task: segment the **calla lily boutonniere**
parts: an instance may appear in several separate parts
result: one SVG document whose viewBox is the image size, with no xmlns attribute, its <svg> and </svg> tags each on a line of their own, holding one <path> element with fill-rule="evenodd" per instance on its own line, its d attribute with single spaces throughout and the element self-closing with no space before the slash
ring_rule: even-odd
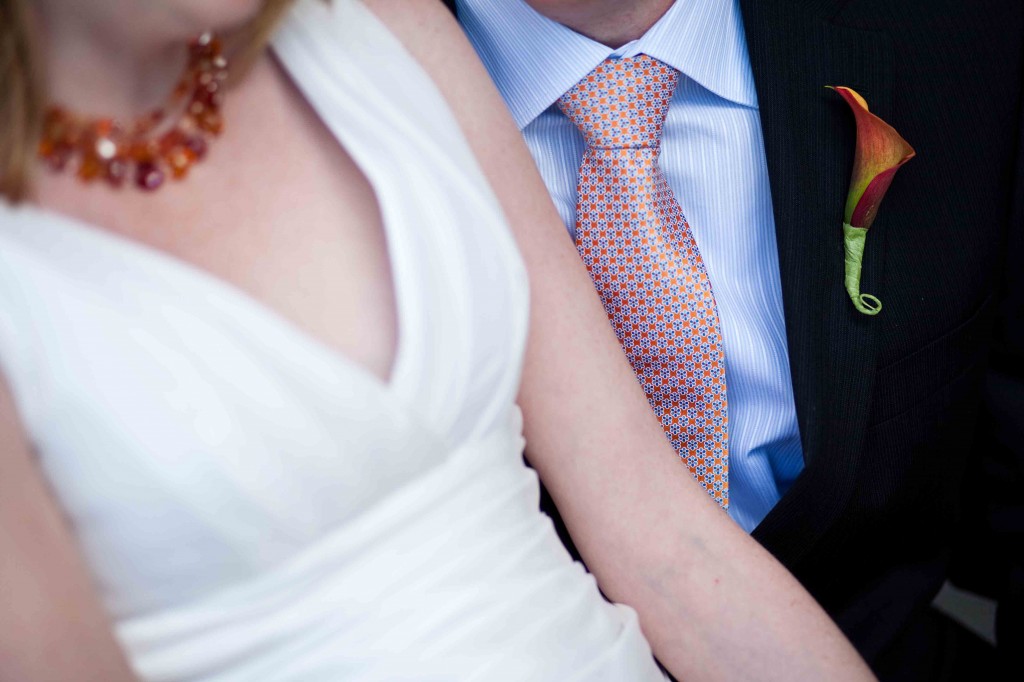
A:
<svg viewBox="0 0 1024 682">
<path fill-rule="evenodd" d="M 846 288 L 856 309 L 863 314 L 874 315 L 881 311 L 882 304 L 876 297 L 860 292 L 861 271 L 867 233 L 875 218 L 880 204 L 897 170 L 915 155 L 915 151 L 889 124 L 870 112 L 866 100 L 849 87 L 827 86 L 836 91 L 852 109 L 856 122 L 856 147 L 853 171 L 844 214 L 845 282 Z"/>
</svg>

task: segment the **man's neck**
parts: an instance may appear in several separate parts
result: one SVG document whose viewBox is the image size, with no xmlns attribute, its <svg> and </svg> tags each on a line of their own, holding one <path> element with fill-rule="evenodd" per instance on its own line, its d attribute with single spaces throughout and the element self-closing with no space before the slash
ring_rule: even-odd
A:
<svg viewBox="0 0 1024 682">
<path fill-rule="evenodd" d="M 614 48 L 619 47 L 642 36 L 661 18 L 675 0 L 525 0 L 528 4 L 540 13 L 592 39 Z"/>
</svg>

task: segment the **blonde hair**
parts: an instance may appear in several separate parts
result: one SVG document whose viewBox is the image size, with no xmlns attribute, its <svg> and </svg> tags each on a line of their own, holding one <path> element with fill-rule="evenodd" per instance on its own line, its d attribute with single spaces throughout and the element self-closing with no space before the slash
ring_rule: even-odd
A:
<svg viewBox="0 0 1024 682">
<path fill-rule="evenodd" d="M 30 192 L 31 178 L 40 132 L 45 100 L 39 56 L 32 43 L 28 0 L 0 0 L 0 80 L 3 90 L 0 94 L 0 196 L 12 202 L 23 200 Z M 294 0 L 265 0 L 259 14 L 229 38 L 229 45 L 234 49 L 232 78 L 235 82 L 260 54 L 278 21 Z"/>
<path fill-rule="evenodd" d="M 0 80 L 4 90 L 0 95 L 0 194 L 12 200 L 22 199 L 27 192 L 30 171 L 38 138 L 42 114 L 42 97 L 37 60 L 32 50 L 28 22 L 28 12 L 25 0 L 0 0 Z"/>
</svg>

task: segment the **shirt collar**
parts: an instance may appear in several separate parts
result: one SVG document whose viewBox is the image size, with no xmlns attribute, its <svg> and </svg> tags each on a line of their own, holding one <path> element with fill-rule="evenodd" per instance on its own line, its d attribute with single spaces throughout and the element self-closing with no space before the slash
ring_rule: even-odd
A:
<svg viewBox="0 0 1024 682">
<path fill-rule="evenodd" d="M 756 107 L 757 102 L 738 0 L 679 0 L 640 38 L 614 50 L 537 13 L 523 0 L 457 0 L 458 13 L 466 32 L 500 91 L 520 129 L 524 128 L 606 58 L 632 56 L 643 53 L 670 65 L 718 96 L 743 106 Z"/>
</svg>

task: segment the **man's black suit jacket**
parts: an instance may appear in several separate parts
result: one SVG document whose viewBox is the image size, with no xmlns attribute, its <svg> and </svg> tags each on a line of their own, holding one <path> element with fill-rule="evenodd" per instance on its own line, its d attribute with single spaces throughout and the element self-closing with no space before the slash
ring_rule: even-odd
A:
<svg viewBox="0 0 1024 682">
<path fill-rule="evenodd" d="M 907 680 L 919 654 L 905 633 L 926 608 L 954 565 L 967 586 L 1019 604 L 1024 596 L 1024 261 L 1024 131 L 1022 112 L 1024 77 L 1024 4 L 1019 0 L 741 0 L 746 35 L 757 91 L 774 207 L 793 385 L 806 465 L 804 473 L 753 534 L 793 572 L 832 615 L 864 655 L 888 677 Z M 843 287 L 842 215 L 853 160 L 855 129 L 848 106 L 824 85 L 852 86 L 917 149 L 917 156 L 898 173 L 868 236 L 862 288 L 884 301 L 882 314 L 871 318 L 855 312 Z"/>
</svg>

